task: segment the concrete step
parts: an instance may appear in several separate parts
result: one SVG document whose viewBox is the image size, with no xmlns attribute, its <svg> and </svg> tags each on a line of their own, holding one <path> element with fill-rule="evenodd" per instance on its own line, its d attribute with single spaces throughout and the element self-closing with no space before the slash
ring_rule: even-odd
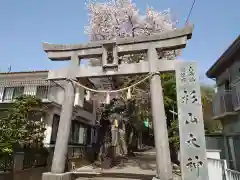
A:
<svg viewBox="0 0 240 180">
<path fill-rule="evenodd" d="M 80 168 L 76 171 L 73 173 L 77 173 L 75 175 L 75 179 L 80 180 L 133 180 L 152 180 L 153 178 L 156 174 L 156 165 L 155 154 L 151 152 L 147 152 L 145 153 L 140 153 L 135 156 L 136 157 L 120 158 L 113 161 L 116 163 L 115 166 L 109 169 L 104 169 L 98 168 L 100 169 L 90 168 Z M 173 175 L 173 180 L 181 180 L 180 176 L 176 174 Z M 87 171 L 91 174 L 90 172 L 96 172 L 91 175 L 83 175 L 84 171 L 87 172 Z"/>
<path fill-rule="evenodd" d="M 154 178 L 152 177 L 144 177 L 134 178 L 118 177 L 80 177 L 75 180 L 151 180 Z M 181 178 L 176 176 L 175 177 L 174 175 L 173 180 L 181 180 Z"/>
<path fill-rule="evenodd" d="M 72 179 L 75 180 L 111 180 L 124 180 L 122 179 L 129 180 L 151 180 L 155 177 L 156 173 L 157 172 L 140 172 L 142 173 L 137 172 L 132 169 L 128 169 L 130 170 L 127 174 L 126 170 L 121 172 L 122 171 L 117 171 L 113 170 L 107 171 L 100 173 L 96 173 L 80 174 L 74 173 L 76 174 L 72 174 Z M 173 180 L 181 180 L 181 178 L 179 175 L 175 174 L 173 174 Z"/>
<path fill-rule="evenodd" d="M 110 178 L 104 177 L 105 178 L 101 177 L 95 178 L 97 177 L 93 178 L 79 178 L 76 180 L 128 180 L 125 178 L 116 178 L 108 177 Z M 141 180 L 139 179 L 129 179 L 132 180 Z"/>
</svg>

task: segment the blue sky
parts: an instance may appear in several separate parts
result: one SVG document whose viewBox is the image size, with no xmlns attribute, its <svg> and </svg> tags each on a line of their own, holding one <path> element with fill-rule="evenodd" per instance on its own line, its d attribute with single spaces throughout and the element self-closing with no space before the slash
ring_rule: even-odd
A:
<svg viewBox="0 0 240 180">
<path fill-rule="evenodd" d="M 87 10 L 85 4 L 85 0 L 41 0 L 37 1 L 23 0 L 0 0 L 1 3 L 0 8 L 0 62 L 0 71 L 7 71 L 9 65 L 12 65 L 12 71 L 37 70 L 54 69 L 63 66 L 63 63 L 49 61 L 42 49 L 41 43 L 44 41 L 51 43 L 82 43 L 87 41 L 87 36 L 84 32 L 84 26 L 88 24 Z M 239 0 L 197 0 L 189 21 L 195 25 L 193 35 L 182 55 L 183 59 L 198 62 L 202 79 L 205 72 L 240 33 L 240 15 L 239 10 L 240 4 Z M 151 6 L 158 10 L 171 9 L 173 14 L 180 22 L 179 27 L 183 27 L 187 15 L 191 6 L 192 0 L 135 0 L 138 7 L 144 13 L 147 5 Z"/>
</svg>

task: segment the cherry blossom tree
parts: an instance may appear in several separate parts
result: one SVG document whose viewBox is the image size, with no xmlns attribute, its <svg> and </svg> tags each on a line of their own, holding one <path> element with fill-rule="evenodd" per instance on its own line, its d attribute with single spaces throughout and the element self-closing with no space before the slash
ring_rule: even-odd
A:
<svg viewBox="0 0 240 180">
<path fill-rule="evenodd" d="M 133 37 L 153 35 L 152 34 L 170 31 L 176 29 L 177 21 L 174 20 L 169 9 L 159 12 L 151 7 L 147 7 L 145 14 L 141 14 L 135 3 L 130 0 L 107 0 L 103 2 L 90 0 L 86 3 L 89 17 L 89 24 L 85 27 L 85 31 L 88 35 L 90 41 L 108 40 L 126 37 Z M 132 100 L 135 103 L 128 103 L 134 105 L 135 111 L 134 115 L 131 114 L 134 120 L 133 124 L 141 124 L 137 120 L 141 121 L 147 117 L 147 118 L 151 120 L 149 94 L 149 83 L 148 81 L 131 89 L 132 95 Z M 107 78 L 107 82 L 111 84 L 110 88 L 119 88 L 128 86 L 142 79 L 145 76 L 131 76 L 127 77 Z M 125 55 L 119 58 L 119 63 L 129 63 L 138 62 L 145 59 L 146 54 L 142 53 L 141 54 Z M 166 58 L 170 60 L 175 59 L 179 52 L 173 51 L 166 51 L 159 53 L 159 58 Z M 89 64 L 93 66 L 100 65 L 100 59 L 90 59 Z M 127 103 L 126 92 L 120 94 L 120 98 Z M 170 103 L 174 101 L 170 97 L 166 96 L 164 97 L 165 103 Z M 163 79 L 169 79 L 165 74 Z M 101 82 L 106 81 L 105 77 Z M 173 77 L 171 73 L 169 77 Z"/>
<path fill-rule="evenodd" d="M 101 2 L 90 0 L 86 3 L 88 10 L 89 22 L 88 26 L 85 27 L 85 31 L 89 36 L 90 41 L 107 40 L 114 39 L 120 37 L 133 37 L 150 35 L 154 34 L 173 30 L 176 28 L 177 22 L 176 20 L 173 20 L 171 13 L 169 9 L 159 12 L 150 7 L 147 8 L 145 14 L 141 14 L 135 3 L 130 0 L 108 0 Z M 138 101 L 143 101 L 136 103 L 142 105 L 146 105 L 145 98 L 149 99 L 147 92 L 149 92 L 149 84 L 148 82 L 136 87 L 132 89 L 132 98 Z M 110 86 L 110 88 L 118 88 L 123 86 L 127 86 L 143 78 L 140 76 L 132 76 L 130 77 L 126 77 L 114 79 L 112 78 L 107 79 L 107 83 L 108 82 L 115 85 Z M 127 63 L 138 62 L 144 59 L 145 54 L 137 54 L 133 55 L 130 55 L 119 57 L 119 63 Z M 159 58 L 163 57 L 169 59 L 174 59 L 179 52 L 171 51 L 167 51 L 159 53 Z M 99 59 L 92 59 L 88 62 L 93 66 L 101 64 Z M 126 101 L 126 92 L 120 96 Z M 145 108 L 149 112 L 148 108 Z"/>
<path fill-rule="evenodd" d="M 89 39 L 93 41 L 100 40 L 113 39 L 117 37 L 133 37 L 145 35 L 150 35 L 155 33 L 168 31 L 172 30 L 176 28 L 176 21 L 173 21 L 171 14 L 169 9 L 161 12 L 158 12 L 152 8 L 148 7 L 145 15 L 140 14 L 139 10 L 134 3 L 130 0 L 109 0 L 109 1 L 102 3 L 91 1 L 90 0 L 87 4 L 89 15 L 89 24 L 86 28 L 86 33 L 89 34 Z"/>
<path fill-rule="evenodd" d="M 85 27 L 85 31 L 89 36 L 90 41 L 107 40 L 113 39 L 119 37 L 134 37 L 147 35 L 151 35 L 157 33 L 163 32 L 170 31 L 176 28 L 177 21 L 173 19 L 171 13 L 169 9 L 159 12 L 150 7 L 148 7 L 145 14 L 141 14 L 139 9 L 136 6 L 131 0 L 107 0 L 104 2 L 98 2 L 90 0 L 86 4 L 88 9 L 89 25 Z M 177 53 L 170 51 L 172 52 L 164 52 L 163 56 L 168 56 L 169 60 L 175 57 Z M 127 62 L 131 61 L 133 59 L 128 57 Z M 94 65 L 95 62 L 92 61 Z"/>
</svg>

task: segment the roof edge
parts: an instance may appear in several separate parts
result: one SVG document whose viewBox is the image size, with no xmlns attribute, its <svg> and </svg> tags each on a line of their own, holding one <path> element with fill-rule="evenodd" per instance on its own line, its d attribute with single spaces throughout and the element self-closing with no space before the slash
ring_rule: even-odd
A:
<svg viewBox="0 0 240 180">
<path fill-rule="evenodd" d="M 35 71 L 22 71 L 8 72 L 0 72 L 0 75 L 14 74 L 18 74 L 31 73 L 45 73 L 50 71 L 48 70 L 37 70 Z"/>
<path fill-rule="evenodd" d="M 221 67 L 222 67 L 223 64 L 228 61 L 231 56 L 239 49 L 240 49 L 240 34 L 225 51 L 217 60 L 208 70 L 206 73 L 206 76 L 209 78 L 215 78 L 217 70 Z"/>
</svg>

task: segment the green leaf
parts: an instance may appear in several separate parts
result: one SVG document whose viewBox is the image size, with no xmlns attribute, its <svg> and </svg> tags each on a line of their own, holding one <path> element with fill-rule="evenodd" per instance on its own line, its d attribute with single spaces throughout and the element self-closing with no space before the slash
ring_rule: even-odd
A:
<svg viewBox="0 0 240 180">
<path fill-rule="evenodd" d="M 4 127 L 2 132 L 0 140 L 0 153 L 11 152 L 14 144 L 22 142 L 27 142 L 31 141 L 33 143 L 38 141 L 38 139 L 44 139 L 45 124 L 41 121 L 41 117 L 43 114 L 42 108 L 43 106 L 41 100 L 33 96 L 24 95 L 17 98 L 9 109 L 0 116 L 0 127 Z"/>
</svg>

